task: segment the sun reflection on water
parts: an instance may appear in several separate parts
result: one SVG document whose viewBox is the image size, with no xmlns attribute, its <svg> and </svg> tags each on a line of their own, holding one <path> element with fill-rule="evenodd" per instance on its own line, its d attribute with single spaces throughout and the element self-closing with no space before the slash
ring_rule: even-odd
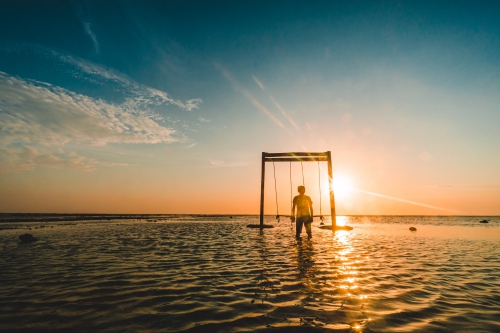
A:
<svg viewBox="0 0 500 333">
<path fill-rule="evenodd" d="M 338 278 L 337 283 L 338 292 L 343 298 L 339 311 L 346 311 L 346 316 L 351 316 L 352 320 L 349 325 L 351 329 L 360 333 L 371 320 L 365 309 L 369 301 L 369 296 L 363 292 L 360 282 L 360 274 L 358 267 L 363 266 L 369 258 L 362 257 L 358 254 L 356 254 L 355 247 L 352 236 L 348 231 L 337 231 L 334 236 L 332 242 L 332 246 L 337 264 L 331 266 L 336 272 Z M 338 224 L 343 225 L 348 219 L 348 217 L 338 217 Z M 363 275 L 363 279 L 367 278 Z"/>
<path fill-rule="evenodd" d="M 345 216 L 337 216 L 336 218 L 336 222 L 337 226 L 343 226 L 347 225 L 349 221 L 349 217 Z"/>
</svg>

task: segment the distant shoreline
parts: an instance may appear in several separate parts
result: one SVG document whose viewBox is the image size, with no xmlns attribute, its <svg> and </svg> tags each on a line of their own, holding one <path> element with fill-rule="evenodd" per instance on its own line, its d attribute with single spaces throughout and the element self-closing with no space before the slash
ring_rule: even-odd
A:
<svg viewBox="0 0 500 333">
<path fill-rule="evenodd" d="M 258 216 L 258 214 L 98 214 L 58 213 L 0 213 L 0 223 L 25 222 L 56 222 L 91 221 L 114 220 L 120 219 L 124 220 L 145 219 L 154 219 L 184 216 L 201 217 L 218 217 L 229 216 L 233 217 Z M 455 216 L 459 217 L 471 217 L 475 218 L 482 217 L 498 217 L 499 215 L 336 215 L 338 216 L 361 217 L 427 217 L 431 216 L 440 217 L 451 217 Z M 274 217 L 274 214 L 266 214 L 267 217 Z M 326 214 L 323 216 L 331 216 Z"/>
<path fill-rule="evenodd" d="M 64 213 L 60 214 L 56 213 L 53 214 L 49 213 L 0 213 L 0 223 L 5 222 L 61 222 L 84 221 L 114 220 L 121 219 L 153 219 L 175 217 L 182 216 L 203 217 L 239 216 L 256 216 L 253 214 L 240 214 L 236 215 L 232 214 L 74 214 Z"/>
</svg>

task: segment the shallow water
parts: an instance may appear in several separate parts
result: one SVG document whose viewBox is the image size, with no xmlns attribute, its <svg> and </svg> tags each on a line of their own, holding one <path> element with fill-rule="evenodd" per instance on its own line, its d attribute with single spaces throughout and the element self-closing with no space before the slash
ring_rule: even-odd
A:
<svg viewBox="0 0 500 333">
<path fill-rule="evenodd" d="M 0 331 L 74 331 L 135 332 L 139 331 L 188 332 L 282 331 L 287 332 L 491 332 L 500 331 L 500 218 L 489 216 L 490 224 L 479 224 L 480 217 L 340 217 L 338 221 L 355 227 L 351 232 L 322 230 L 314 223 L 312 240 L 296 241 L 289 222 L 281 221 L 276 228 L 260 231 L 244 227 L 249 223 L 257 223 L 257 218 L 248 216 L 169 216 L 155 220 L 55 223 L 1 223 L 0 237 Z M 30 244 L 20 244 L 16 238 L 23 232 L 31 232 L 40 241 Z M 8 229 L 14 227 L 31 228 L 31 231 Z M 408 226 L 416 226 L 417 232 L 409 232 Z M 271 217 L 267 223 L 277 223 Z"/>
</svg>

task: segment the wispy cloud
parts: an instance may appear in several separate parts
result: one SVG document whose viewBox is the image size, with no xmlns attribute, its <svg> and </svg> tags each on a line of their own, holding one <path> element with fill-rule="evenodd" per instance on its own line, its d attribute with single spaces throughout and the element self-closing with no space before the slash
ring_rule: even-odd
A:
<svg viewBox="0 0 500 333">
<path fill-rule="evenodd" d="M 423 186 L 421 187 L 436 188 L 500 188 L 500 185 L 496 184 L 489 185 L 481 184 L 442 184 L 438 185 L 431 185 Z"/>
<path fill-rule="evenodd" d="M 260 80 L 259 80 L 254 76 L 252 76 L 253 79 L 260 88 L 264 91 L 265 91 L 264 85 L 262 84 Z"/>
<path fill-rule="evenodd" d="M 249 163 L 241 162 L 228 162 L 220 160 L 210 159 L 209 158 L 209 163 L 211 163 L 207 166 L 203 166 L 200 168 L 224 168 L 241 167 L 249 165 L 247 164 Z"/>
<path fill-rule="evenodd" d="M 211 165 L 214 165 L 219 166 L 224 164 L 225 162 L 221 160 L 210 159 L 209 161 Z"/>
<path fill-rule="evenodd" d="M 203 100 L 197 98 L 181 101 L 173 98 L 166 92 L 137 82 L 126 75 L 115 70 L 71 55 L 59 52 L 37 44 L 17 43 L 1 43 L 0 52 L 14 54 L 24 54 L 47 61 L 52 65 L 54 70 L 80 82 L 86 81 L 96 86 L 91 97 L 49 83 L 26 79 L 0 72 L 0 159 L 0 171 L 31 170 L 36 164 L 47 167 L 64 167 L 87 171 L 92 171 L 98 166 L 115 166 L 124 164 L 112 162 L 106 163 L 67 153 L 69 146 L 83 152 L 86 146 L 105 145 L 111 143 L 166 143 L 186 141 L 185 132 L 189 130 L 185 125 L 165 114 L 172 106 L 187 111 L 198 109 Z M 89 25 L 84 25 L 91 38 L 96 38 Z M 99 45 L 95 39 L 96 51 Z"/>
<path fill-rule="evenodd" d="M 88 6 L 85 5 L 85 3 L 77 3 L 75 7 L 76 11 L 76 12 L 82 23 L 85 32 L 93 42 L 95 53 L 98 54 L 99 52 L 99 46 L 95 33 L 92 31 L 91 26 L 91 14 L 89 10 Z"/>
<path fill-rule="evenodd" d="M 355 188 L 352 188 L 352 190 L 366 194 L 383 198 L 391 200 L 405 203 L 422 207 L 430 208 L 432 209 L 451 212 L 455 213 L 459 213 L 458 211 L 444 208 L 414 201 L 404 199 L 373 192 L 363 190 Z"/>
<path fill-rule="evenodd" d="M 82 22 L 86 33 L 87 33 L 93 42 L 94 46 L 95 52 L 97 55 L 99 52 L 99 44 L 96 37 L 95 33 L 91 30 L 91 23 L 89 22 Z"/>
<path fill-rule="evenodd" d="M 276 124 L 287 131 L 289 131 L 277 117 L 275 116 L 265 107 L 246 89 L 240 87 L 236 81 L 228 71 L 220 65 L 216 63 L 216 67 L 221 71 L 223 75 L 232 85 L 234 90 L 238 91 L 258 109 L 266 115 Z"/>
<path fill-rule="evenodd" d="M 117 71 L 70 55 L 66 55 L 50 50 L 52 54 L 60 60 L 74 66 L 78 69 L 73 75 L 81 76 L 84 73 L 90 76 L 91 80 L 97 83 L 102 83 L 98 79 L 117 83 L 130 97 L 128 99 L 129 103 L 158 105 L 165 104 L 172 104 L 187 111 L 191 111 L 198 108 L 202 101 L 198 98 L 188 100 L 184 102 L 171 98 L 168 93 L 136 82 L 125 75 Z"/>
<path fill-rule="evenodd" d="M 274 96 L 269 95 L 269 98 L 271 101 L 275 106 L 281 113 L 290 123 L 297 131 L 301 132 L 300 128 L 297 125 L 293 119 L 288 114 L 284 109 L 273 97 Z M 262 91 L 267 92 L 264 86 L 260 80 L 259 80 L 254 76 L 252 76 L 252 77 L 256 83 L 261 89 Z"/>
<path fill-rule="evenodd" d="M 107 87 L 114 83 L 113 91 L 119 91 L 128 102 L 131 107 L 134 103 L 139 108 L 147 105 L 156 106 L 172 104 L 186 111 L 191 111 L 198 108 L 203 101 L 198 98 L 190 99 L 184 102 L 173 98 L 167 93 L 161 90 L 147 86 L 137 82 L 126 75 L 115 70 L 86 60 L 75 56 L 59 52 L 37 44 L 17 43 L 5 43 L 0 46 L 0 50 L 4 52 L 15 53 L 27 53 L 48 59 L 53 59 L 57 61 L 58 65 L 54 67 L 58 70 L 66 71 L 69 75 L 81 80 L 86 80 L 103 87 Z"/>
<path fill-rule="evenodd" d="M 35 147 L 25 146 L 21 149 L 16 150 L 12 149 L 6 149 L 0 150 L 0 173 L 9 172 L 15 172 L 27 170 L 31 170 L 38 166 L 49 168 L 58 169 L 66 168 L 89 172 L 96 170 L 96 165 L 111 166 L 128 166 L 124 163 L 110 163 L 100 162 L 94 159 L 89 159 L 71 152 L 69 153 L 62 153 L 57 156 L 53 153 L 46 153 L 38 151 Z"/>
<path fill-rule="evenodd" d="M 73 142 L 94 145 L 103 145 L 107 143 L 154 143 L 179 141 L 175 136 L 175 130 L 163 127 L 152 119 L 126 105 L 116 105 L 82 95 L 45 83 L 17 78 L 0 71 L 0 89 L 1 93 L 0 108 L 1 131 L 0 144 L 7 145 L 18 142 L 27 143 L 35 143 L 45 145 L 59 145 Z"/>
<path fill-rule="evenodd" d="M 300 128 L 298 126 L 292 118 L 287 113 L 281 106 L 278 102 L 276 102 L 274 98 L 271 96 L 269 96 L 269 97 L 271 101 L 278 109 L 282 114 L 290 123 L 297 131 L 301 132 Z"/>
<path fill-rule="evenodd" d="M 260 103 L 257 99 L 253 98 L 253 97 L 250 93 L 246 92 L 245 94 L 244 92 L 245 98 L 246 97 L 251 101 L 254 106 L 265 114 L 279 126 L 286 130 L 287 130 L 283 124 L 266 108 L 261 104 Z"/>
<path fill-rule="evenodd" d="M 69 167 L 90 172 L 99 163 L 95 161 L 90 163 L 82 157 L 70 154 L 63 158 L 52 155 L 65 145 L 71 143 L 79 145 L 104 145 L 110 143 L 154 143 L 183 141 L 183 137 L 173 129 L 162 126 L 149 116 L 132 108 L 127 104 L 117 105 L 72 92 L 63 88 L 31 80 L 26 80 L 0 72 L 0 142 L 2 170 L 20 169 L 25 170 L 30 169 L 36 164 L 52 167 Z"/>
</svg>

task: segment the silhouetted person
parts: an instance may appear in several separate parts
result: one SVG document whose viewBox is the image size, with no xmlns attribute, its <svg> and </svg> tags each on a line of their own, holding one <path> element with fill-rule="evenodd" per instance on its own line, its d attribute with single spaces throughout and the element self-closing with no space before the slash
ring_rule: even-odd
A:
<svg viewBox="0 0 500 333">
<path fill-rule="evenodd" d="M 313 211 L 312 202 L 310 197 L 305 195 L 305 186 L 298 186 L 298 190 L 299 194 L 293 198 L 293 203 L 291 215 L 292 215 L 291 220 L 296 222 L 296 237 L 299 238 L 302 230 L 302 226 L 304 225 L 309 238 L 313 237 L 312 236 L 311 229 L 311 224 L 313 220 Z M 297 211 L 295 215 L 295 209 L 297 206 Z"/>
</svg>

